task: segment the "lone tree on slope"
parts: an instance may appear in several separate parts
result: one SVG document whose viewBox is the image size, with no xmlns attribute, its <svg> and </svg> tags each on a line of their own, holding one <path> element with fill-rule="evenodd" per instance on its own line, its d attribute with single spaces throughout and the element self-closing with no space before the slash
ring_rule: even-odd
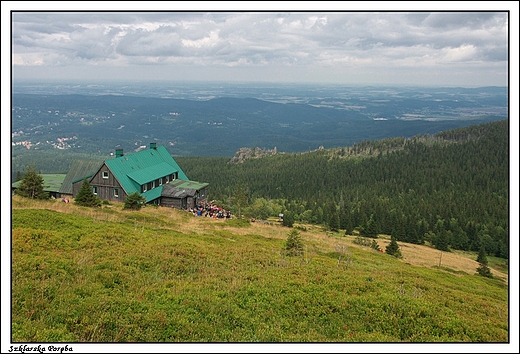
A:
<svg viewBox="0 0 520 354">
<path fill-rule="evenodd" d="M 284 248 L 287 253 L 287 255 L 292 256 L 297 256 L 302 255 L 303 251 L 303 241 L 301 237 L 300 233 L 296 228 L 295 230 L 294 228 L 289 231 L 287 239 Z"/>
<path fill-rule="evenodd" d="M 481 275 L 486 277 L 491 278 L 493 277 L 489 267 L 487 265 L 488 263 L 485 250 L 484 247 L 481 247 L 477 258 L 477 262 L 479 263 L 479 267 L 477 268 L 477 272 Z"/>
<path fill-rule="evenodd" d="M 395 256 L 397 258 L 402 258 L 402 254 L 401 253 L 400 248 L 397 243 L 395 237 L 391 236 L 391 241 L 387 247 L 386 247 L 385 251 L 387 254 Z"/>
</svg>

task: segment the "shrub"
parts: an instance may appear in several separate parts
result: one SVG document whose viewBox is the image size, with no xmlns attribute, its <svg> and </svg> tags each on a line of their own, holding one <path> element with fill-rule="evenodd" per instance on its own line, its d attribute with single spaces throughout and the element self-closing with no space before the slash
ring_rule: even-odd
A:
<svg viewBox="0 0 520 354">
<path fill-rule="evenodd" d="M 138 210 L 140 210 L 146 201 L 146 198 L 141 195 L 137 192 L 134 192 L 129 195 L 126 197 L 123 209 Z"/>
<path fill-rule="evenodd" d="M 353 243 L 363 246 L 371 247 L 371 242 L 368 238 L 360 236 L 358 236 L 354 239 Z"/>
<path fill-rule="evenodd" d="M 294 224 L 294 217 L 293 213 L 289 211 L 286 211 L 282 214 L 284 214 L 282 224 L 284 226 L 290 227 L 292 228 Z"/>
<path fill-rule="evenodd" d="M 232 219 L 227 219 L 226 221 L 226 225 L 236 227 L 246 227 L 251 225 L 251 224 L 250 220 L 246 219 L 242 219 L 234 218 Z"/>
</svg>

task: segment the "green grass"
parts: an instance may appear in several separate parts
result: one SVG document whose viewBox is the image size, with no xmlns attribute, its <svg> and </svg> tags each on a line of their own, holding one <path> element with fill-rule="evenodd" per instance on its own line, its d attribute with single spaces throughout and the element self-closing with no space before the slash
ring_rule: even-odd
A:
<svg viewBox="0 0 520 354">
<path fill-rule="evenodd" d="M 192 216 L 177 215 L 170 218 L 152 211 L 129 212 L 111 209 L 111 213 L 121 214 L 117 222 L 43 209 L 14 209 L 12 213 L 12 340 L 18 342 L 508 342 L 508 288 L 504 281 L 437 269 L 412 266 L 385 254 L 349 247 L 351 262 L 338 264 L 338 254 L 307 232 L 304 237 L 318 247 L 311 260 L 294 257 L 284 257 L 281 253 L 285 240 L 266 236 L 247 223 L 215 221 L 215 228 L 202 217 L 192 232 L 180 231 L 186 222 L 194 223 Z M 277 225 L 265 227 L 283 228 Z"/>
</svg>

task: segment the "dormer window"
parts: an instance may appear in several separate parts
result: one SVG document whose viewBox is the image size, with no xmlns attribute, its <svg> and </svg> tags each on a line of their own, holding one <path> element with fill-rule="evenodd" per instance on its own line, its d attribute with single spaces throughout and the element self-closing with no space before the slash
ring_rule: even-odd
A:
<svg viewBox="0 0 520 354">
<path fill-rule="evenodd" d="M 103 171 L 102 174 L 102 178 L 104 179 L 108 179 L 109 177 L 109 172 L 107 171 Z"/>
</svg>

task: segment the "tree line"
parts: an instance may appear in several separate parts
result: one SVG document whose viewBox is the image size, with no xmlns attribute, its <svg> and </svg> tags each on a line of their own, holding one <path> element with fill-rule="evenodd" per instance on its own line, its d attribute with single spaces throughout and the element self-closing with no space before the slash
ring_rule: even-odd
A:
<svg viewBox="0 0 520 354">
<path fill-rule="evenodd" d="M 408 138 L 394 138 L 362 142 L 346 148 L 324 149 L 303 153 L 282 153 L 258 159 L 251 159 L 238 164 L 229 164 L 229 158 L 217 157 L 175 157 L 191 180 L 205 181 L 210 184 L 209 197 L 232 209 L 237 191 L 246 195 L 240 205 L 242 215 L 258 218 L 276 216 L 280 213 L 291 220 L 322 225 L 332 230 L 344 230 L 349 235 L 354 229 L 364 236 L 375 237 L 379 234 L 387 234 L 400 241 L 422 244 L 427 242 L 444 252 L 453 249 L 478 251 L 483 247 L 488 255 L 509 258 L 509 130 L 508 119 L 446 131 L 432 135 L 426 134 Z"/>
</svg>

